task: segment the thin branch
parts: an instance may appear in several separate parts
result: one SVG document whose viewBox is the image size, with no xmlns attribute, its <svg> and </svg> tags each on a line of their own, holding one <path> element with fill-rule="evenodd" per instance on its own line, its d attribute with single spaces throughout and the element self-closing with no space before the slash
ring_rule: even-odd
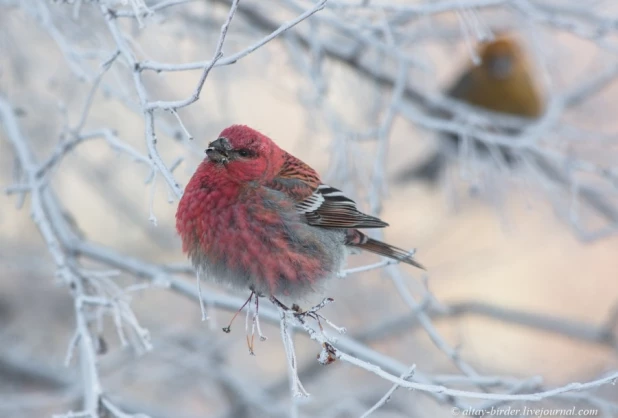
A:
<svg viewBox="0 0 618 418">
<path fill-rule="evenodd" d="M 234 64 L 241 59 L 255 51 L 285 32 L 324 8 L 328 0 L 322 0 L 314 6 L 298 16 L 294 19 L 284 23 L 274 29 L 270 34 L 243 50 L 226 58 L 219 59 L 217 62 L 209 61 L 205 61 L 183 64 L 169 64 L 147 61 L 140 63 L 141 70 L 166 71 L 180 71 L 193 70 L 213 66 L 213 67 Z"/>
<path fill-rule="evenodd" d="M 215 49 L 214 56 L 210 62 L 204 68 L 194 91 L 192 95 L 188 98 L 183 100 L 167 102 L 159 101 L 147 103 L 145 107 L 148 110 L 160 109 L 167 110 L 172 110 L 175 112 L 179 109 L 187 106 L 197 101 L 199 97 L 205 82 L 210 72 L 217 62 L 223 55 L 223 47 L 228 29 L 239 5 L 239 0 L 233 0 L 225 22 L 221 27 L 219 38 Z"/>
<path fill-rule="evenodd" d="M 377 402 L 366 412 L 360 418 L 366 418 L 378 409 L 390 401 L 390 399 L 396 390 L 400 387 L 398 384 L 394 384 L 385 394 L 381 399 Z M 415 369 L 417 365 L 414 365 L 405 373 L 400 376 L 400 378 L 406 380 L 412 376 Z"/>
</svg>

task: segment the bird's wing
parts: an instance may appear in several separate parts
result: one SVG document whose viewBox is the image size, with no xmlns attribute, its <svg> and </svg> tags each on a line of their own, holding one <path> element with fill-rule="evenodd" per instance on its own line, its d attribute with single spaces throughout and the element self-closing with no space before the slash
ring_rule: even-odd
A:
<svg viewBox="0 0 618 418">
<path fill-rule="evenodd" d="M 351 199 L 347 197 L 340 190 L 324 184 L 320 184 L 313 192 L 310 196 L 297 203 L 297 210 L 301 213 L 305 215 L 309 224 L 322 227 L 331 228 L 380 228 L 389 225 L 376 217 L 365 214 L 358 210 L 356 203 Z"/>
<path fill-rule="evenodd" d="M 296 202 L 296 209 L 307 221 L 311 225 L 326 228 L 381 228 L 389 225 L 378 218 L 365 214 L 358 210 L 356 203 L 351 199 L 345 196 L 343 192 L 335 188 L 321 183 L 319 176 L 311 167 L 291 155 L 286 154 L 284 163 L 280 172 L 273 180 L 267 183 L 266 187 L 282 192 Z"/>
</svg>

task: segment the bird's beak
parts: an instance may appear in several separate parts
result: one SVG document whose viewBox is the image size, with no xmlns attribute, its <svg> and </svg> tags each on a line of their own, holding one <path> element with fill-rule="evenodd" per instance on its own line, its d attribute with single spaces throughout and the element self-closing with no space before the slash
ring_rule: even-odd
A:
<svg viewBox="0 0 618 418">
<path fill-rule="evenodd" d="M 229 152 L 232 148 L 230 142 L 225 138 L 218 138 L 218 139 L 210 143 L 208 148 L 206 149 L 206 153 L 209 160 L 218 163 L 225 163 L 229 162 Z"/>
</svg>

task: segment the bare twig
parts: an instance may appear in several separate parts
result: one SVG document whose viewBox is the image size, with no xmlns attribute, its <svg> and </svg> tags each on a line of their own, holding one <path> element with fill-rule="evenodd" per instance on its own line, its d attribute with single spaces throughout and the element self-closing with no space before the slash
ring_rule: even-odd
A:
<svg viewBox="0 0 618 418">
<path fill-rule="evenodd" d="M 390 399 L 396 390 L 400 387 L 398 384 L 394 384 L 385 394 L 381 399 L 377 402 L 365 413 L 360 418 L 365 418 L 369 416 L 378 409 L 382 406 L 386 404 Z M 414 365 L 405 373 L 400 376 L 400 378 L 406 380 L 412 376 L 416 366 Z"/>
</svg>

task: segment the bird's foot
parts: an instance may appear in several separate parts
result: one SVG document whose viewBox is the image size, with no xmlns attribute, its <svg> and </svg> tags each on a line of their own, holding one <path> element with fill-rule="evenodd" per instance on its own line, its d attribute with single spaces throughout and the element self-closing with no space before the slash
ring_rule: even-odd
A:
<svg viewBox="0 0 618 418">
<path fill-rule="evenodd" d="M 323 365 L 327 365 L 336 361 L 339 356 L 337 349 L 330 343 L 335 341 L 327 336 L 322 323 L 323 321 L 339 333 L 346 333 L 345 328 L 336 326 L 319 312 L 323 308 L 330 303 L 334 302 L 334 298 L 326 298 L 316 305 L 304 311 L 295 303 L 290 308 L 284 304 L 275 297 L 271 295 L 270 299 L 273 304 L 298 321 L 299 325 L 306 329 L 312 337 L 319 332 L 305 322 L 307 318 L 314 319 L 318 324 L 321 337 L 316 339 L 322 341 L 322 349 L 317 356 L 318 362 Z"/>
<path fill-rule="evenodd" d="M 318 312 L 327 305 L 334 302 L 334 299 L 329 297 L 324 299 L 318 304 L 306 310 L 302 310 L 299 305 L 295 304 L 289 307 L 284 304 L 275 297 L 271 295 L 270 299 L 272 303 L 291 314 L 303 324 L 307 318 L 314 319 L 318 324 L 320 331 L 324 332 L 322 320 L 338 332 L 342 334 L 346 332 L 345 327 L 338 327 Z"/>
</svg>

